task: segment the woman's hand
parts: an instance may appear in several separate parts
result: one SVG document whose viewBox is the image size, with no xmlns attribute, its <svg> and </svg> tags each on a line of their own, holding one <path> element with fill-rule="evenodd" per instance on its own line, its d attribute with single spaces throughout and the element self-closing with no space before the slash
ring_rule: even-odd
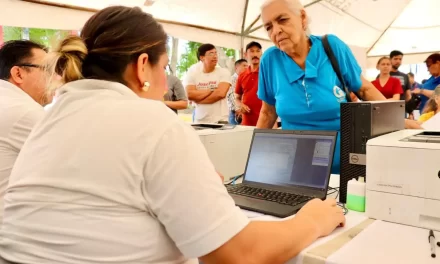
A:
<svg viewBox="0 0 440 264">
<path fill-rule="evenodd" d="M 413 120 L 405 119 L 405 128 L 408 129 L 423 129 L 418 121 Z"/>
<path fill-rule="evenodd" d="M 416 88 L 412 90 L 412 93 L 416 94 L 420 94 L 422 92 L 420 88 Z"/>
<path fill-rule="evenodd" d="M 333 230 L 339 226 L 345 226 L 345 217 L 342 208 L 338 207 L 335 199 L 328 199 L 324 201 L 318 199 L 314 199 L 306 204 L 296 215 L 295 217 L 303 218 L 308 221 L 315 224 L 319 237 L 328 236 Z"/>
<path fill-rule="evenodd" d="M 242 103 L 241 102 L 241 106 L 239 111 L 241 114 L 245 114 L 250 112 L 250 108 L 246 105 Z"/>
</svg>

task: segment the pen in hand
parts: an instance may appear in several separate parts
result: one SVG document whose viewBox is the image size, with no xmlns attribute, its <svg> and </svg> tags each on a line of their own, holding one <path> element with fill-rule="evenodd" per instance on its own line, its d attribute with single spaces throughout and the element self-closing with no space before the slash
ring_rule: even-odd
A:
<svg viewBox="0 0 440 264">
<path fill-rule="evenodd" d="M 431 247 L 431 257 L 434 258 L 436 257 L 435 248 L 435 238 L 433 230 L 430 230 L 428 239 Z"/>
</svg>

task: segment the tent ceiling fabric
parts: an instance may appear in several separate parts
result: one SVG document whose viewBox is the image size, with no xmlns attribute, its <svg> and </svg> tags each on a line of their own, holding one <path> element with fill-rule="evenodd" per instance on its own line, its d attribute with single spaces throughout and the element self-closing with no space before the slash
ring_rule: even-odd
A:
<svg viewBox="0 0 440 264">
<path fill-rule="evenodd" d="M 363 47 L 369 50 L 368 56 L 378 56 L 387 54 L 394 49 L 398 49 L 405 53 L 424 53 L 438 51 L 440 40 L 440 21 L 438 17 L 439 4 L 440 0 L 302 0 L 308 14 L 311 19 L 311 30 L 313 34 L 321 35 L 330 33 L 338 36 L 350 45 Z M 185 39 L 202 42 L 209 41 L 216 45 L 240 49 L 242 28 L 244 18 L 244 29 L 248 28 L 259 16 L 260 7 L 265 0 L 249 0 L 245 17 L 246 0 L 223 0 L 219 1 L 203 0 L 147 0 L 153 5 L 144 7 L 145 0 L 45 0 L 40 2 L 52 3 L 99 10 L 111 5 L 141 6 L 144 10 L 163 22 L 165 30 L 171 35 Z M 39 0 L 1 0 L 0 17 L 0 23 L 4 25 L 12 25 L 57 28 L 64 29 L 68 26 L 77 26 L 69 29 L 78 29 L 91 14 L 91 12 L 52 7 L 46 7 L 46 12 L 41 5 L 31 3 Z M 244 42 L 257 38 L 266 47 L 272 45 L 263 27 L 251 32 Z M 22 15 L 24 11 L 14 12 L 12 5 L 29 8 L 24 13 L 30 15 Z M 257 20 L 253 28 L 261 26 L 261 20 Z"/>
</svg>

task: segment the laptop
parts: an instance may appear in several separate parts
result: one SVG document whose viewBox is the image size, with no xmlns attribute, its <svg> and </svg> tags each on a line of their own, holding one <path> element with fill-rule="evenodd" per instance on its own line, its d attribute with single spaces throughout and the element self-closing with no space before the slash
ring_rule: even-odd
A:
<svg viewBox="0 0 440 264">
<path fill-rule="evenodd" d="M 337 136 L 337 132 L 325 131 L 266 130 L 256 129 L 254 131 L 242 184 L 228 186 L 229 193 L 240 208 L 284 218 L 294 214 L 306 203 L 310 200 L 316 198 L 325 200 L 327 193 Z"/>
</svg>

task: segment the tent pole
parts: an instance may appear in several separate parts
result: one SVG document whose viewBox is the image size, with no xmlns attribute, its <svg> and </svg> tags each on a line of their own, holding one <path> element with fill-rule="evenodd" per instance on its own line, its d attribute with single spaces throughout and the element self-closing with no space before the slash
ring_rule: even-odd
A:
<svg viewBox="0 0 440 264">
<path fill-rule="evenodd" d="M 247 34 L 245 35 L 249 34 L 249 33 L 252 29 L 252 28 L 258 21 L 261 17 L 261 15 L 258 15 L 256 19 L 244 30 L 244 34 Z"/>
<path fill-rule="evenodd" d="M 264 26 L 262 25 L 260 25 L 248 31 L 247 34 L 250 34 L 258 30 Z"/>
<path fill-rule="evenodd" d="M 245 31 L 245 25 L 246 21 L 247 13 L 249 2 L 249 0 L 245 0 L 245 4 L 243 16 L 241 31 L 242 36 L 243 35 Z"/>
<path fill-rule="evenodd" d="M 244 57 L 244 51 L 245 53 L 244 48 L 244 37 L 242 34 L 241 39 L 241 44 L 240 55 L 240 59 L 243 59 Z"/>
<path fill-rule="evenodd" d="M 245 28 L 247 13 L 249 2 L 249 0 L 245 0 L 245 5 L 243 15 L 242 25 L 241 29 L 240 38 L 241 41 L 240 58 L 243 58 L 244 50 L 244 42 L 245 32 Z"/>
</svg>

